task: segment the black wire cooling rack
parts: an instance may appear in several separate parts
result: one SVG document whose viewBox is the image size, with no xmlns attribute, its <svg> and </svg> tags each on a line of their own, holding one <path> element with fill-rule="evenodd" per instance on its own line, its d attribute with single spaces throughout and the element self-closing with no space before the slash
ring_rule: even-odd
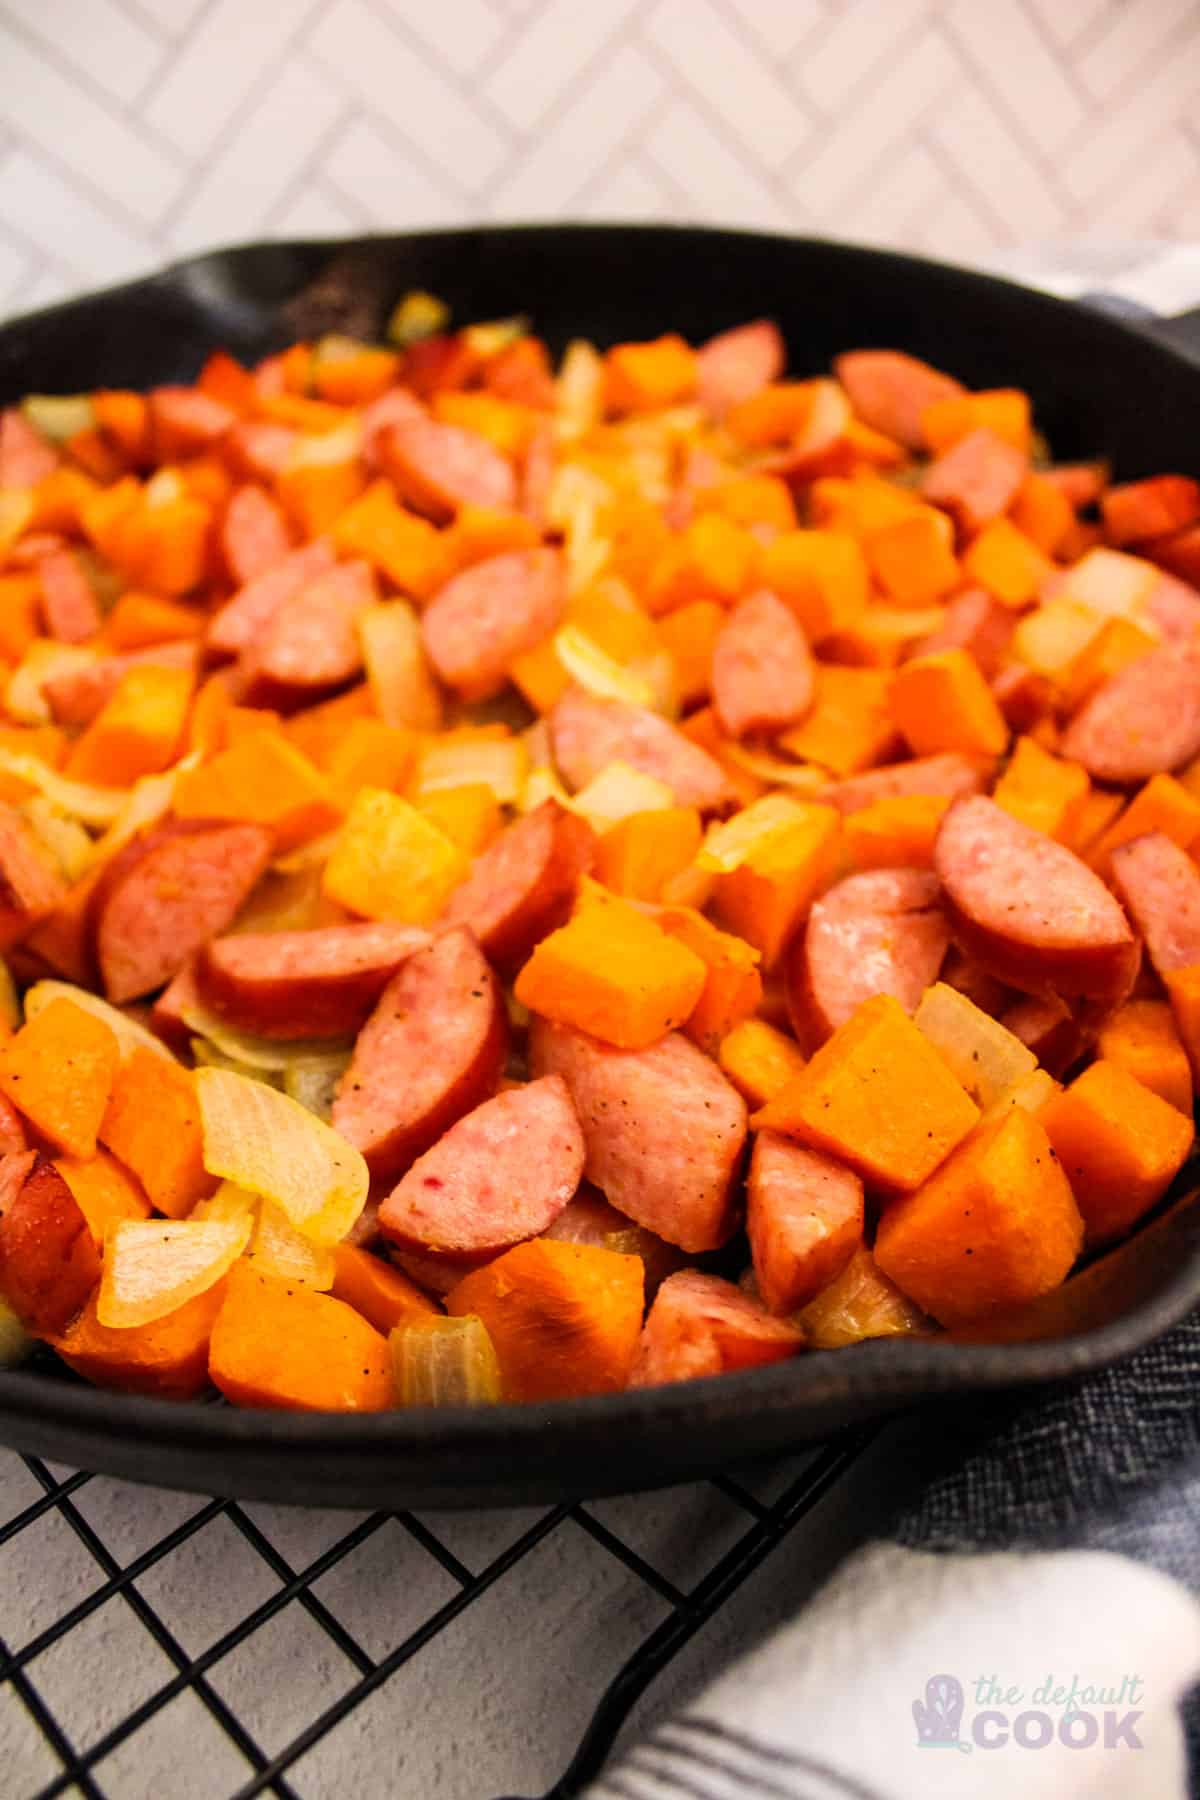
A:
<svg viewBox="0 0 1200 1800">
<path fill-rule="evenodd" d="M 0 1595 L 20 1589 L 21 1642 L 0 1641 L 0 1745 L 10 1745 L 0 1788 L 10 1800 L 54 1800 L 59 1794 L 109 1800 L 187 1789 L 155 1770 L 154 1731 L 205 1761 L 204 1795 L 237 1800 L 268 1794 L 287 1800 L 324 1800 L 344 1784 L 335 1774 L 347 1742 L 389 1731 L 395 1755 L 371 1776 L 345 1774 L 366 1800 L 436 1796 L 428 1772 L 406 1780 L 405 1740 L 428 1722 L 413 1713 L 413 1694 L 394 1695 L 402 1670 L 433 1685 L 453 1679 L 455 1634 L 474 1628 L 492 1633 L 500 1659 L 520 1654 L 523 1620 L 509 1616 L 522 1591 L 514 1571 L 526 1573 L 547 1549 L 561 1549 L 567 1567 L 587 1551 L 598 1565 L 594 1588 L 616 1571 L 638 1604 L 621 1603 L 637 1634 L 634 1648 L 599 1668 L 586 1610 L 555 1622 L 554 1658 L 572 1669 L 573 1720 L 564 1720 L 565 1765 L 543 1800 L 570 1800 L 600 1771 L 622 1726 L 647 1688 L 863 1454 L 875 1432 L 848 1431 L 789 1467 L 783 1485 L 757 1483 L 752 1471 L 702 1484 L 708 1505 L 720 1508 L 721 1529 L 689 1547 L 677 1576 L 664 1573 L 662 1547 L 689 1533 L 687 1504 L 664 1495 L 655 1516 L 666 1526 L 652 1542 L 641 1528 L 656 1497 L 550 1507 L 506 1516 L 513 1535 L 499 1551 L 483 1527 L 492 1515 L 332 1514 L 158 1495 L 167 1511 L 187 1514 L 168 1528 L 147 1495 L 29 1458 L 10 1457 L 9 1516 L 0 1526 Z M 254 1719 L 263 1687 L 287 1688 L 287 1669 L 254 1667 L 254 1647 L 280 1618 L 288 1618 L 306 1664 L 326 1655 L 339 1673 L 312 1717 Z M 363 1561 L 383 1548 L 388 1581 L 407 1594 L 422 1584 L 436 1597 L 423 1618 L 392 1643 L 338 1600 L 338 1576 L 357 1566 L 358 1593 L 387 1584 Z M 179 1595 L 169 1572 L 188 1556 L 190 1579 L 230 1586 L 217 1608 L 234 1619 L 199 1648 L 179 1622 Z M 109 1695 L 127 1630 L 135 1632 L 145 1692 Z M 82 1728 L 71 1695 L 103 1698 Z M 71 1578 L 44 1589 L 49 1569 L 71 1570 Z M 341 1747 L 323 1769 L 322 1749 L 337 1739 Z M 491 1800 L 482 1777 L 477 1800 Z"/>
</svg>

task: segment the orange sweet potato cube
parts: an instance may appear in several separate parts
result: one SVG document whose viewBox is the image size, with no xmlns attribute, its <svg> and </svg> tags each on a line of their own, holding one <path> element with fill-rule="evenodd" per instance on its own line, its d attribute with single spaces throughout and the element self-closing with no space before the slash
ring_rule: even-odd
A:
<svg viewBox="0 0 1200 1800">
<path fill-rule="evenodd" d="M 212 1191 L 217 1182 L 203 1167 L 200 1115 L 193 1072 L 145 1047 L 137 1046 L 117 1072 L 99 1136 L 108 1149 L 137 1176 L 155 1208 L 173 1218 L 184 1218 L 198 1198 Z"/>
<path fill-rule="evenodd" d="M 974 657 L 962 648 L 951 648 L 912 658 L 895 674 L 889 693 L 892 716 L 916 757 L 949 751 L 996 756 L 1006 749 L 1009 735 L 1007 723 Z"/>
<path fill-rule="evenodd" d="M 1039 1116 L 1073 1189 L 1086 1225 L 1088 1244 L 1103 1243 L 1126 1231 L 1164 1194 L 1190 1152 L 1194 1139 L 1194 1122 L 1123 1068 L 1102 1058 L 1090 1066 L 1065 1089 L 1053 1096 Z"/>
<path fill-rule="evenodd" d="M 875 1187 L 892 1192 L 910 1192 L 921 1186 L 978 1121 L 980 1110 L 894 997 L 880 994 L 863 1002 L 780 1093 L 752 1118 L 752 1126 L 783 1132 L 845 1161 Z"/>
<path fill-rule="evenodd" d="M 817 894 L 833 872 L 841 840 L 842 818 L 836 809 L 819 803 L 797 806 L 797 818 L 753 847 L 738 867 L 718 875 L 715 896 L 715 908 L 724 925 L 758 949 L 767 968 L 777 961 L 790 937 L 807 914 Z"/>
<path fill-rule="evenodd" d="M 622 1049 L 644 1049 L 687 1020 L 705 988 L 708 972 L 703 959 L 632 905 L 598 890 L 566 925 L 542 939 L 518 976 L 514 991 L 518 1000 L 532 1011 L 556 1022 L 573 1026 Z"/>
<path fill-rule="evenodd" d="M 946 1326 L 965 1323 L 1002 1308 L 1021 1305 L 1061 1284 L 1083 1246 L 1083 1222 L 1072 1191 L 1041 1124 L 1027 1111 L 1016 1106 L 974 1133 L 916 1190 L 886 1207 L 876 1235 L 875 1257 L 878 1268 L 930 1315 Z"/>
</svg>

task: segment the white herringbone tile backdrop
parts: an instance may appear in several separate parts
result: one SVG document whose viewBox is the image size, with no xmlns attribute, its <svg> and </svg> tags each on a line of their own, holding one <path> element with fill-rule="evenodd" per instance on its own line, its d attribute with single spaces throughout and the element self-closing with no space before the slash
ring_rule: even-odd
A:
<svg viewBox="0 0 1200 1800">
<path fill-rule="evenodd" d="M 471 220 L 561 217 L 692 219 L 835 234 L 976 262 L 1016 244 L 1200 237 L 1200 0 L 0 0 L 0 313 L 15 313 L 205 247 L 260 236 L 324 235 Z"/>
</svg>

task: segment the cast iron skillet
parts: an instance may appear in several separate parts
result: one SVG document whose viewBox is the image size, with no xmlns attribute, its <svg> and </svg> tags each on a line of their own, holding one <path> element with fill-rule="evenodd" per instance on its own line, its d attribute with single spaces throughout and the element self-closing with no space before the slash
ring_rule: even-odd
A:
<svg viewBox="0 0 1200 1800">
<path fill-rule="evenodd" d="M 908 348 L 977 387 L 1017 384 L 1032 392 L 1038 419 L 1060 457 L 1107 453 L 1122 478 L 1170 470 L 1200 475 L 1200 360 L 1200 317 L 1132 326 L 992 278 L 908 257 L 821 242 L 693 228 L 556 226 L 476 229 L 357 240 L 245 246 L 189 260 L 152 277 L 19 320 L 0 330 L 0 404 L 30 391 L 71 392 L 100 385 L 145 386 L 193 377 L 209 350 L 222 344 L 246 359 L 328 328 L 371 334 L 401 292 L 418 285 L 445 297 L 459 321 L 528 312 L 556 349 L 576 334 L 607 343 L 676 328 L 693 340 L 765 312 L 782 324 L 793 370 L 819 372 L 840 349 L 873 345 Z M 814 1438 L 918 1400 L 1074 1377 L 1127 1355 L 1183 1317 L 1200 1299 L 1200 1193 L 1182 1182 L 1178 1199 L 1129 1242 L 1020 1315 L 989 1326 L 986 1341 L 880 1341 L 715 1380 L 571 1402 L 459 1411 L 415 1410 L 363 1417 L 246 1412 L 211 1403 L 179 1405 L 107 1393 L 38 1370 L 0 1375 L 0 1442 L 90 1469 L 208 1493 L 358 1507 L 508 1503 L 600 1494 L 671 1482 Z"/>
</svg>

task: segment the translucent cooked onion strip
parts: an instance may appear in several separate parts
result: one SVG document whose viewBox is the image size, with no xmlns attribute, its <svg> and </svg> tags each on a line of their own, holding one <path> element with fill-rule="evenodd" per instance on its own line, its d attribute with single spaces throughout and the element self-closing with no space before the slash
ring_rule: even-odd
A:
<svg viewBox="0 0 1200 1800">
<path fill-rule="evenodd" d="M 26 752 L 15 751 L 0 745 L 0 770 L 25 782 L 71 817 L 96 828 L 108 827 L 117 819 L 126 803 L 127 793 L 115 788 L 94 786 L 69 780 L 38 758 Z"/>
<path fill-rule="evenodd" d="M 106 1232 L 102 1274 L 96 1303 L 99 1324 L 114 1329 L 128 1329 L 149 1324 L 173 1312 L 217 1283 L 242 1253 L 250 1236 L 249 1220 L 148 1220 L 121 1220 Z"/>
<path fill-rule="evenodd" d="M 316 1244 L 330 1246 L 341 1240 L 359 1217 L 367 1197 L 370 1177 L 363 1156 L 323 1121 L 287 1095 L 226 1069 L 202 1068 L 195 1073 L 200 1110 L 205 1169 L 278 1204 L 292 1225 Z"/>
<path fill-rule="evenodd" d="M 197 1002 L 184 1008 L 181 1013 L 182 1021 L 189 1031 L 206 1040 L 229 1061 L 257 1071 L 285 1071 L 296 1063 L 321 1062 L 348 1054 L 352 1044 L 347 1039 L 306 1039 L 276 1040 L 241 1031 Z"/>
<path fill-rule="evenodd" d="M 438 1406 L 497 1402 L 501 1397 L 500 1369 L 492 1341 L 482 1321 L 475 1314 L 452 1318 L 433 1317 L 398 1325 L 389 1336 L 396 1390 L 400 1404 Z"/>
<path fill-rule="evenodd" d="M 959 991 L 940 981 L 926 990 L 914 1016 L 914 1023 L 947 1063 L 958 1080 L 984 1110 L 1037 1071 L 1037 1058 L 1023 1042 Z"/>
<path fill-rule="evenodd" d="M 265 1199 L 259 1207 L 256 1224 L 244 1255 L 259 1273 L 294 1282 L 320 1292 L 327 1292 L 333 1285 L 335 1277 L 335 1261 L 332 1251 L 315 1244 L 292 1224 L 280 1207 Z"/>
<path fill-rule="evenodd" d="M 283 1087 L 285 1093 L 319 1118 L 329 1121 L 338 1084 L 350 1061 L 350 1051 L 337 1051 L 322 1057 L 306 1058 L 292 1062 L 283 1070 Z"/>
</svg>

